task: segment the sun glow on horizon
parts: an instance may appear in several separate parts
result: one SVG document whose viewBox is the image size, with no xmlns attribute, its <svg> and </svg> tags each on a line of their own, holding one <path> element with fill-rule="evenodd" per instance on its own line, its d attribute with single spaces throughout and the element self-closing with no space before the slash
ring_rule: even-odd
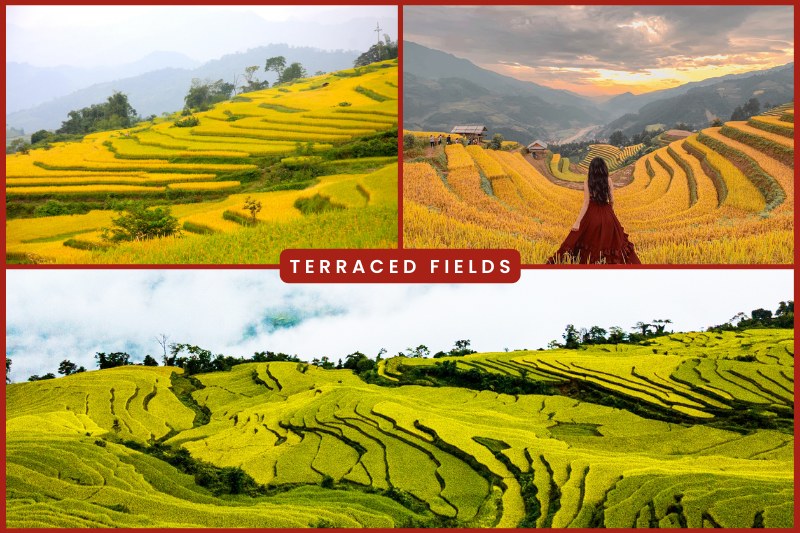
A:
<svg viewBox="0 0 800 533">
<path fill-rule="evenodd" d="M 685 59 L 686 67 L 670 67 L 646 69 L 636 72 L 603 68 L 547 67 L 532 67 L 510 62 L 501 62 L 479 65 L 494 72 L 524 81 L 528 81 L 554 89 L 566 90 L 589 97 L 618 95 L 627 92 L 638 94 L 672 88 L 688 83 L 734 74 L 739 74 L 776 67 L 786 64 L 785 57 L 771 61 L 766 58 L 751 58 L 746 62 L 734 61 L 740 58 L 724 54 Z"/>
</svg>

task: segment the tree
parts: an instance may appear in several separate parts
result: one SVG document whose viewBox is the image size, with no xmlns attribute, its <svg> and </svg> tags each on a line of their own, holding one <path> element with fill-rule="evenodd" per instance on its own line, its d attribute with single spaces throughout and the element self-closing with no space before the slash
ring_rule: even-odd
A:
<svg viewBox="0 0 800 533">
<path fill-rule="evenodd" d="M 244 209 L 250 212 L 253 224 L 257 223 L 257 214 L 261 211 L 262 207 L 262 202 L 248 196 L 245 200 Z"/>
<path fill-rule="evenodd" d="M 493 135 L 492 139 L 489 146 L 490 149 L 497 150 L 501 149 L 504 139 L 503 135 L 502 135 L 498 133 Z"/>
<path fill-rule="evenodd" d="M 772 311 L 761 308 L 751 311 L 751 316 L 753 321 L 768 322 L 772 317 Z"/>
<path fill-rule="evenodd" d="M 166 334 L 162 333 L 155 337 L 158 344 L 162 347 L 163 355 L 163 361 L 165 366 L 167 366 L 167 356 L 168 342 L 169 338 Z"/>
<path fill-rule="evenodd" d="M 609 328 L 609 333 L 607 341 L 612 344 L 623 343 L 626 339 L 627 336 L 622 328 L 616 326 Z"/>
<path fill-rule="evenodd" d="M 787 314 L 792 313 L 793 315 L 793 306 L 794 302 L 790 300 L 787 302 L 781 301 L 776 312 L 776 316 L 783 316 Z"/>
<path fill-rule="evenodd" d="M 718 118 L 716 118 L 711 122 L 710 126 L 713 127 L 721 127 L 723 126 L 723 122 Z"/>
<path fill-rule="evenodd" d="M 77 368 L 76 364 L 68 360 L 63 360 L 60 364 L 58 368 L 58 373 L 65 376 L 70 375 L 76 372 Z"/>
<path fill-rule="evenodd" d="M 184 99 L 185 103 L 185 109 L 189 110 L 196 109 L 203 111 L 208 109 L 214 104 L 229 99 L 235 88 L 233 84 L 225 82 L 221 79 L 212 82 L 211 80 L 201 80 L 198 78 L 193 78 L 191 84 L 190 88 Z"/>
<path fill-rule="evenodd" d="M 274 71 L 278 76 L 278 81 L 281 81 L 282 75 L 284 70 L 286 66 L 286 58 L 282 56 L 275 56 L 266 60 L 265 69 L 264 67 L 265 72 Z"/>
<path fill-rule="evenodd" d="M 11 381 L 10 376 L 10 372 L 12 364 L 12 359 L 8 357 L 6 357 L 6 363 L 5 361 L 6 371 L 6 383 L 10 383 Z"/>
<path fill-rule="evenodd" d="M 346 356 L 342 368 L 354 370 L 357 374 L 361 374 L 373 369 L 375 368 L 376 363 L 364 354 L 358 351 L 356 351 Z"/>
<path fill-rule="evenodd" d="M 45 140 L 53 134 L 46 130 L 42 129 L 37 131 L 31 135 L 31 139 L 30 140 L 31 144 L 36 144 L 40 142 Z"/>
<path fill-rule="evenodd" d="M 580 344 L 580 339 L 578 331 L 573 324 L 568 324 L 565 329 L 565 331 L 562 335 L 564 342 L 563 347 L 569 349 L 577 349 Z"/>
<path fill-rule="evenodd" d="M 294 62 L 284 69 L 280 75 L 279 80 L 280 83 L 284 83 L 292 81 L 296 79 L 304 78 L 308 75 L 305 69 L 299 62 Z"/>
<path fill-rule="evenodd" d="M 328 356 L 324 356 L 321 358 L 314 358 L 311 363 L 326 370 L 334 369 L 334 364 L 330 360 Z"/>
<path fill-rule="evenodd" d="M 111 242 L 132 241 L 140 241 L 174 235 L 179 235 L 178 219 L 171 215 L 170 207 L 157 207 L 149 210 L 142 202 L 131 202 L 124 211 L 119 212 L 119 217 L 112 220 L 114 227 L 103 229 L 103 239 Z"/>
<path fill-rule="evenodd" d="M 673 322 L 669 319 L 653 319 L 653 325 L 656 329 L 655 333 L 656 335 L 663 334 L 667 324 L 671 324 Z"/>
<path fill-rule="evenodd" d="M 616 146 L 622 146 L 627 144 L 627 139 L 623 132 L 618 130 L 613 132 L 609 138 L 609 144 Z"/>
<path fill-rule="evenodd" d="M 746 118 L 750 119 L 749 118 L 755 115 L 758 115 L 760 111 L 760 103 L 757 98 L 753 97 L 747 101 L 742 108 Z"/>
<path fill-rule="evenodd" d="M 641 331 L 641 335 L 643 336 L 647 336 L 650 328 L 652 327 L 652 324 L 650 324 L 639 321 L 633 327 L 633 329 L 636 329 Z"/>
<path fill-rule="evenodd" d="M 37 375 L 33 375 L 28 378 L 29 383 L 30 382 L 44 380 L 55 379 L 56 376 L 52 373 L 48 373 L 41 376 Z"/>
<path fill-rule="evenodd" d="M 106 369 L 133 364 L 130 361 L 130 355 L 124 352 L 115 352 L 107 354 L 103 352 L 98 352 L 94 355 L 97 361 L 99 369 Z"/>
<path fill-rule="evenodd" d="M 143 365 L 146 366 L 154 366 L 152 367 L 158 366 L 158 364 L 157 360 L 150 355 L 148 355 L 150 354 L 146 355 L 143 361 Z"/>
<path fill-rule="evenodd" d="M 243 92 L 250 92 L 270 87 L 268 81 L 261 82 L 258 78 L 255 77 L 255 73 L 261 68 L 257 65 L 253 65 L 245 68 L 245 71 L 243 76 L 246 84 L 242 86 Z"/>
<path fill-rule="evenodd" d="M 407 357 L 414 358 L 426 358 L 430 356 L 430 351 L 428 347 L 422 344 L 414 348 L 407 348 L 408 353 Z"/>
<path fill-rule="evenodd" d="M 448 355 L 453 356 L 462 356 L 474 353 L 476 352 L 470 348 L 471 342 L 469 339 L 464 339 L 455 341 L 453 349 L 451 349 Z"/>
<path fill-rule="evenodd" d="M 598 326 L 593 326 L 583 334 L 582 339 L 583 344 L 599 344 L 607 342 L 606 336 L 608 331 Z"/>
<path fill-rule="evenodd" d="M 360 55 L 354 62 L 354 67 L 362 67 L 372 63 L 397 58 L 398 56 L 398 47 L 397 43 L 392 41 L 388 35 L 384 34 L 384 41 L 379 40 L 376 44 L 371 46 L 368 51 Z"/>
<path fill-rule="evenodd" d="M 21 138 L 19 138 L 11 141 L 7 146 L 6 153 L 9 154 L 19 153 L 24 155 L 29 153 L 31 146 L 28 142 Z"/>
<path fill-rule="evenodd" d="M 212 362 L 212 352 L 195 345 L 174 343 L 170 345 L 170 352 L 171 356 L 168 360 L 169 366 L 177 366 L 182 368 L 187 375 L 191 375 L 199 373 L 210 372 L 219 369 L 224 369 L 226 361 L 218 355 L 216 359 Z"/>
<path fill-rule="evenodd" d="M 68 118 L 55 133 L 84 134 L 99 131 L 132 127 L 139 119 L 137 113 L 128 100 L 128 96 L 120 92 L 114 92 L 106 102 L 77 110 L 68 112 Z"/>
</svg>

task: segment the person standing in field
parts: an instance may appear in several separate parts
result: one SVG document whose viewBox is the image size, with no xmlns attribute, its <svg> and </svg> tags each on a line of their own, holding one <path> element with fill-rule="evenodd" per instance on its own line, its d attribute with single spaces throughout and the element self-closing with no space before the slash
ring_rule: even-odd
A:
<svg viewBox="0 0 800 533">
<path fill-rule="evenodd" d="M 441 133 L 438 137 L 438 145 L 441 145 L 443 140 L 443 136 Z"/>
<path fill-rule="evenodd" d="M 606 162 L 601 157 L 596 157 L 590 162 L 587 180 L 584 183 L 584 202 L 576 220 L 568 236 L 556 253 L 548 259 L 547 264 L 570 263 L 640 264 L 633 246 L 614 212 L 613 205 L 614 200 L 613 187 Z"/>
<path fill-rule="evenodd" d="M 433 148 L 435 147 L 435 139 L 433 135 L 431 134 L 429 137 L 430 147 Z"/>
<path fill-rule="evenodd" d="M 446 139 L 446 143 L 447 145 L 451 145 L 451 137 L 449 134 Z"/>
</svg>

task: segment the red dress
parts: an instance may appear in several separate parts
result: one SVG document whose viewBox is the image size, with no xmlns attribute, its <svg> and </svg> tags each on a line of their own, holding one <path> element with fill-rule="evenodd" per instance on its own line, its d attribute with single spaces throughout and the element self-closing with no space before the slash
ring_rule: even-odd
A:
<svg viewBox="0 0 800 533">
<path fill-rule="evenodd" d="M 547 260 L 547 264 L 564 263 L 578 263 L 587 264 L 594 263 L 617 264 L 641 264 L 634 250 L 634 245 L 629 240 L 614 212 L 612 204 L 606 204 L 590 201 L 586 212 L 580 223 L 578 230 L 572 230 L 557 252 Z"/>
</svg>

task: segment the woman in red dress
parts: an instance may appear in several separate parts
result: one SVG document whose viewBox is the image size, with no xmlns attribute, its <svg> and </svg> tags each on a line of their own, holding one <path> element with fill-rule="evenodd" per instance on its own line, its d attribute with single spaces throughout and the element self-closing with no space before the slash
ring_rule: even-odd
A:
<svg viewBox="0 0 800 533">
<path fill-rule="evenodd" d="M 613 185 L 609 177 L 607 165 L 602 158 L 596 157 L 590 162 L 587 179 L 584 183 L 584 201 L 578 217 L 566 239 L 557 252 L 547 260 L 547 264 L 570 263 L 640 264 L 634 248 L 613 210 Z"/>
</svg>

